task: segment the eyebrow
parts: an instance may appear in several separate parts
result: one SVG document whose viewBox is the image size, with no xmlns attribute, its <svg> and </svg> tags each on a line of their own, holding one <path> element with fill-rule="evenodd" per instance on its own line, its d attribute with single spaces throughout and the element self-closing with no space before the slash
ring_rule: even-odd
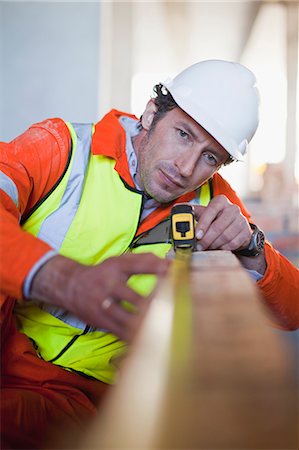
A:
<svg viewBox="0 0 299 450">
<path fill-rule="evenodd" d="M 178 126 L 180 126 L 186 130 L 192 137 L 200 142 L 204 142 L 204 140 L 200 140 L 197 135 L 189 125 L 189 124 L 183 121 L 184 120 L 179 120 L 181 121 L 178 121 Z"/>
</svg>

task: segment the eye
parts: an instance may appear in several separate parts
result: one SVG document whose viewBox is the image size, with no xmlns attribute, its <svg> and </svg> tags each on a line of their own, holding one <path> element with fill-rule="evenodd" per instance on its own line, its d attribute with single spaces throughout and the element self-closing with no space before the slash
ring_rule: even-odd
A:
<svg viewBox="0 0 299 450">
<path fill-rule="evenodd" d="M 219 163 L 215 157 L 212 153 L 205 152 L 203 155 L 208 164 L 214 166 L 218 166 L 219 164 Z"/>
<path fill-rule="evenodd" d="M 183 139 L 186 140 L 190 139 L 189 138 L 189 134 L 183 130 L 182 129 L 178 129 L 179 136 Z"/>
</svg>

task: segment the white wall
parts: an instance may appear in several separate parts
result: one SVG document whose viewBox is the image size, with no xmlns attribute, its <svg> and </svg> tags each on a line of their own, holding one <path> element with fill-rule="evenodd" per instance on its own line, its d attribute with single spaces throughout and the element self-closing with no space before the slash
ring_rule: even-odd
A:
<svg viewBox="0 0 299 450">
<path fill-rule="evenodd" d="M 100 4 L 95 2 L 52 2 L 0 2 L 0 98 L 2 109 L 0 113 L 0 140 L 9 140 L 26 129 L 31 123 L 55 116 L 62 117 L 66 120 L 81 122 L 95 121 L 98 117 L 99 39 L 99 24 Z M 1 55 L 1 40 L 3 44 Z"/>
</svg>

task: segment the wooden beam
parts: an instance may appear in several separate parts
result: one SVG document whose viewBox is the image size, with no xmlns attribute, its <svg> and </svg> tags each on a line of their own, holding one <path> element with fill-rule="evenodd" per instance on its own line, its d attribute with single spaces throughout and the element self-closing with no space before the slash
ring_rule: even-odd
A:
<svg viewBox="0 0 299 450">
<path fill-rule="evenodd" d="M 219 251 L 193 253 L 191 269 L 183 260 L 175 260 L 168 278 L 161 284 L 157 294 L 150 306 L 141 329 L 122 368 L 119 380 L 80 448 L 105 449 L 233 449 L 297 449 L 296 385 L 295 370 L 293 366 L 294 356 L 291 351 L 272 329 L 253 282 L 232 253 Z"/>
</svg>

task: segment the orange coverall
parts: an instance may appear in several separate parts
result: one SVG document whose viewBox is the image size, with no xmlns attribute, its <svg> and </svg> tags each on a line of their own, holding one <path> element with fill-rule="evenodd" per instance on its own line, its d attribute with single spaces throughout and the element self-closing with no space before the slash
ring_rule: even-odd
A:
<svg viewBox="0 0 299 450">
<path fill-rule="evenodd" d="M 64 424 L 63 427 L 81 425 L 92 416 L 107 389 L 107 385 L 70 372 L 38 358 L 28 338 L 17 330 L 13 314 L 14 299 L 23 299 L 22 287 L 25 279 L 32 266 L 51 248 L 44 242 L 23 231 L 19 225 L 20 217 L 26 215 L 49 191 L 63 172 L 67 161 L 71 142 L 68 128 L 61 119 L 51 119 L 35 125 L 10 143 L 0 143 L 0 170 L 13 180 L 18 189 L 19 203 L 17 208 L 6 192 L 0 190 L 1 238 L 0 242 L 1 262 L 0 272 L 1 282 L 2 364 L 2 419 L 3 441 L 2 448 L 43 448 L 52 430 Z M 261 291 L 264 301 L 272 312 L 278 324 L 284 329 L 297 329 L 299 324 L 298 291 L 298 271 L 289 261 L 276 251 L 267 243 L 265 249 L 267 268 L 265 275 L 257 284 Z M 108 155 L 117 161 L 115 168 L 130 186 L 134 185 L 130 175 L 125 149 L 126 141 L 125 133 L 118 119 L 123 113 L 113 110 L 97 124 L 92 141 L 91 153 Z M 214 195 L 223 194 L 232 202 L 240 206 L 243 214 L 250 220 L 250 216 L 230 185 L 217 173 L 213 178 Z M 169 215 L 171 205 L 162 205 L 145 219 L 140 225 L 137 234 L 150 228 Z M 178 201 L 188 201 L 193 196 L 186 194 Z"/>
</svg>

